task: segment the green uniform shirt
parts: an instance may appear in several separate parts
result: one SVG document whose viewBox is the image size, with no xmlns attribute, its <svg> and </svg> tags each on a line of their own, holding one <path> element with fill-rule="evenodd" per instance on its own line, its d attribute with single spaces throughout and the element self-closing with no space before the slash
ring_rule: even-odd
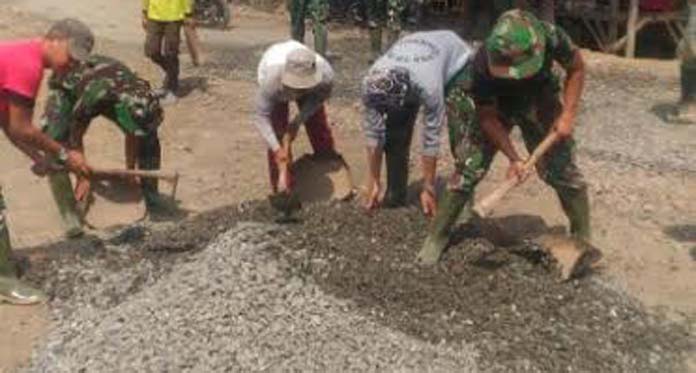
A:
<svg viewBox="0 0 696 373">
<path fill-rule="evenodd" d="M 496 105 L 501 110 L 508 112 L 517 112 L 530 107 L 534 99 L 543 94 L 548 94 L 550 90 L 557 93 L 560 89 L 558 76 L 553 72 L 553 62 L 557 63 L 563 68 L 568 69 L 572 66 L 577 48 L 564 30 L 550 23 L 542 22 L 543 28 L 542 36 L 546 39 L 545 46 L 544 63 L 540 71 L 527 79 L 506 79 L 493 77 L 490 73 L 488 67 L 488 54 L 485 48 L 481 48 L 477 53 L 472 64 L 465 69 L 465 78 L 468 82 L 470 93 L 478 106 L 483 105 Z"/>
<path fill-rule="evenodd" d="M 85 61 L 75 66 L 66 73 L 59 75 L 52 75 L 49 81 L 49 94 L 42 122 L 45 132 L 58 141 L 67 142 L 74 146 L 93 118 L 103 115 L 115 122 L 126 133 L 143 137 L 147 132 L 157 128 L 161 120 L 162 111 L 158 101 L 152 94 L 149 83 L 136 75 L 127 67 L 115 59 L 98 55 L 92 55 Z"/>
</svg>

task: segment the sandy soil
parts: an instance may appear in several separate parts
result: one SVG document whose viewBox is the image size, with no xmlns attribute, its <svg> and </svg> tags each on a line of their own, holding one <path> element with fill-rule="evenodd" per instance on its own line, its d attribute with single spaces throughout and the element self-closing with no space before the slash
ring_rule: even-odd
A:
<svg viewBox="0 0 696 373">
<path fill-rule="evenodd" d="M 263 198 L 267 192 L 267 179 L 263 146 L 250 121 L 254 88 L 253 72 L 263 47 L 286 36 L 286 21 L 280 16 L 244 10 L 235 21 L 235 28 L 225 32 L 205 31 L 202 36 L 209 53 L 205 67 L 193 68 L 184 55 L 184 82 L 190 92 L 174 106 L 167 108 L 167 119 L 163 128 L 164 168 L 181 170 L 183 177 L 179 195 L 184 207 L 194 212 L 200 212 L 250 199 Z M 664 312 L 674 319 L 696 325 L 696 264 L 687 252 L 696 245 L 694 235 L 696 216 L 696 170 L 647 166 L 629 162 L 605 150 L 581 142 L 580 161 L 593 188 L 594 223 L 597 245 L 605 250 L 604 275 L 657 312 Z M 117 8 L 112 0 L 74 0 L 69 7 L 56 7 L 51 0 L 20 0 L 10 8 L 0 5 L 0 38 L 25 37 L 42 31 L 47 23 L 43 17 L 80 16 L 94 26 L 100 38 L 99 50 L 123 59 L 144 76 L 157 82 L 162 76 L 140 53 L 142 37 L 138 24 L 137 2 L 120 2 Z M 9 205 L 13 243 L 18 250 L 60 240 L 61 227 L 45 182 L 31 175 L 28 161 L 3 140 L 0 144 L 0 169 Z M 341 87 L 329 108 L 339 146 L 354 169 L 356 181 L 364 177 L 363 147 L 359 126 L 359 108 L 354 97 L 359 71 L 367 66 L 363 56 L 352 56 L 350 51 L 367 50 L 367 41 L 358 30 L 342 30 L 334 36 L 339 50 L 347 55 L 336 63 L 341 73 Z M 0 305 L 0 329 L 13 331 L 0 339 L 0 370 L 12 371 L 29 356 L 33 344 L 46 329 L 48 313 L 42 308 L 14 308 Z M 498 216 L 527 216 L 515 229 L 527 234 L 536 229 L 529 221 L 543 218 L 542 228 L 566 224 L 556 202 L 545 186 L 534 179 L 497 209 Z M 666 87 L 665 101 L 676 100 L 677 65 L 673 62 L 655 61 L 631 62 L 590 54 L 591 68 L 603 73 L 640 71 L 653 78 L 655 87 Z M 89 134 L 87 145 L 90 162 L 105 166 L 121 165 L 122 151 L 120 136 L 108 123 L 100 121 Z M 693 129 L 662 129 L 648 136 L 658 144 L 664 138 L 680 142 L 687 152 L 695 146 Z M 498 160 L 482 191 L 488 190 L 500 177 L 504 162 Z M 134 212 L 112 213 L 114 224 L 130 219 Z M 579 138 L 584 134 L 596 137 L 601 125 L 580 129 Z M 603 108 L 626 115 L 619 106 Z M 446 175 L 449 158 L 445 155 L 442 174 Z M 303 138 L 299 149 L 308 149 Z"/>
</svg>

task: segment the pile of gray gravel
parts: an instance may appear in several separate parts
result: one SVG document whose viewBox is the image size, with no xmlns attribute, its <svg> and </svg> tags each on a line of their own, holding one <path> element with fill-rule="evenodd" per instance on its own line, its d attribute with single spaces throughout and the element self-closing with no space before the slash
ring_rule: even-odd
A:
<svg viewBox="0 0 696 373">
<path fill-rule="evenodd" d="M 58 319 L 45 344 L 35 352 L 29 371 L 82 371 L 93 372 L 116 371 L 346 371 L 477 371 L 475 350 L 463 343 L 435 345 L 388 328 L 353 310 L 354 305 L 328 295 L 290 266 L 277 237 L 282 232 L 274 224 L 240 223 L 215 239 L 206 249 L 188 257 L 157 281 L 142 277 L 151 269 L 145 268 L 115 271 L 121 275 L 98 274 L 100 291 L 111 288 L 123 291 L 137 283 L 143 288 L 111 308 L 106 304 L 82 303 L 77 296 L 71 299 L 86 307 L 56 313 Z M 90 270 L 84 266 L 82 272 L 81 277 Z M 53 303 L 59 308 L 67 306 Z"/>
</svg>

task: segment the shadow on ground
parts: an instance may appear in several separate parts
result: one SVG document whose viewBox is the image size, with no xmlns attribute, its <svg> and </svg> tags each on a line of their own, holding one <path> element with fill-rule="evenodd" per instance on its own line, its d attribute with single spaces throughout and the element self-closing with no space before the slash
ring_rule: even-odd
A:
<svg viewBox="0 0 696 373">
<path fill-rule="evenodd" d="M 664 233 L 674 240 L 681 242 L 687 242 L 696 243 L 696 224 L 683 224 L 679 225 L 675 225 L 669 226 L 664 228 Z"/>
</svg>

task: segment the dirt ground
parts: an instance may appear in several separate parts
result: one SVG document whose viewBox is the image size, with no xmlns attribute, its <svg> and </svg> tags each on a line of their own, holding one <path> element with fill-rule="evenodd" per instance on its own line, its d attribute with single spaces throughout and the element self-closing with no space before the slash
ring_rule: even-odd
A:
<svg viewBox="0 0 696 373">
<path fill-rule="evenodd" d="M 581 119 L 579 161 L 591 186 L 596 244 L 606 253 L 599 276 L 643 302 L 652 313 L 665 315 L 676 321 L 696 328 L 696 261 L 688 254 L 696 245 L 696 169 L 693 164 L 696 147 L 696 128 L 667 128 L 655 116 L 642 115 L 643 121 L 655 120 L 645 129 L 603 120 L 602 114 L 630 119 L 633 114 L 646 113 L 654 103 L 676 101 L 677 64 L 672 61 L 630 61 L 587 53 L 591 74 L 588 97 Z M 282 16 L 241 9 L 230 31 L 206 31 L 201 34 L 207 50 L 207 63 L 194 69 L 184 55 L 183 77 L 187 95 L 167 110 L 163 130 L 164 168 L 178 169 L 183 175 L 179 196 L 183 207 L 195 214 L 247 200 L 263 198 L 268 191 L 264 147 L 251 122 L 255 66 L 265 46 L 286 37 L 287 23 Z M 137 2 L 119 2 L 117 8 L 112 0 L 79 0 L 66 7 L 56 7 L 51 0 L 20 0 L 11 7 L 0 5 L 0 35 L 2 39 L 35 35 L 45 29 L 47 19 L 69 15 L 80 16 L 94 26 L 100 39 L 98 50 L 121 58 L 146 78 L 158 83 L 162 75 L 141 56 L 142 35 L 139 28 Z M 48 243 L 60 241 L 60 224 L 45 182 L 29 173 L 29 163 L 7 142 L 1 142 L 0 172 L 8 201 L 13 242 L 18 251 L 31 247 L 32 258 L 51 257 L 53 253 L 45 253 Z M 332 45 L 343 57 L 336 62 L 340 82 L 328 110 L 338 145 L 353 169 L 356 180 L 361 181 L 365 174 L 360 127 L 360 110 L 356 95 L 360 72 L 366 68 L 367 39 L 359 30 L 341 28 L 332 35 Z M 497 209 L 497 217 L 512 217 L 507 229 L 528 236 L 566 223 L 550 190 L 537 180 L 531 180 Z M 49 314 L 45 308 L 17 308 L 0 305 L 0 330 L 11 330 L 0 337 L 0 370 L 12 371 L 27 361 L 33 346 L 50 325 Z M 101 166 L 120 166 L 123 151 L 119 133 L 102 120 L 91 129 L 87 143 L 89 161 Z M 103 225 L 114 228 L 138 217 L 133 209 L 114 209 Z M 498 160 L 481 189 L 483 193 L 500 179 L 505 162 Z M 449 156 L 443 153 L 442 176 L 449 170 Z M 629 102 L 621 96 L 637 97 L 643 101 Z M 304 138 L 298 147 L 308 149 Z"/>
</svg>

